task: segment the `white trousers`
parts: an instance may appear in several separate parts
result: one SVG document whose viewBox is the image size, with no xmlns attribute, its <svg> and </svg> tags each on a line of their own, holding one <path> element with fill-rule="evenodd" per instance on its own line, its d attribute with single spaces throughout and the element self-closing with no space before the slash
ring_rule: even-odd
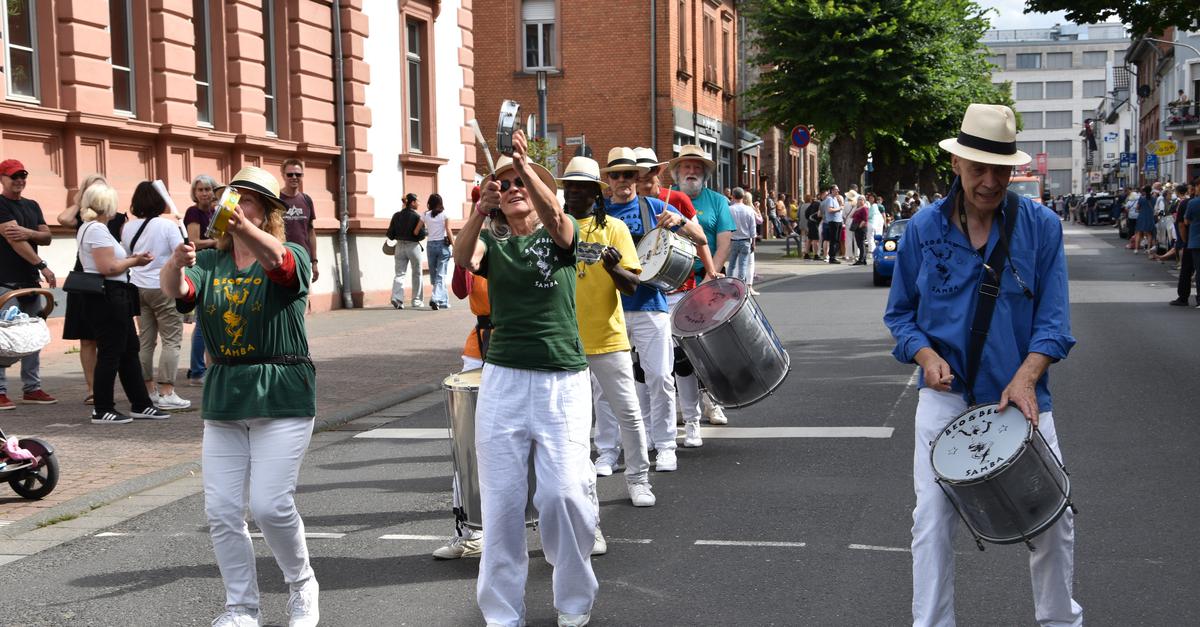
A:
<svg viewBox="0 0 1200 627">
<path fill-rule="evenodd" d="M 684 423 L 699 423 L 702 414 L 701 401 L 701 393 L 699 387 L 699 381 L 694 374 L 683 376 L 675 375 L 675 383 L 679 396 L 678 401 L 681 407 L 681 412 Z M 678 302 L 687 294 L 685 293 L 675 293 L 667 296 L 669 308 L 673 313 Z"/>
<path fill-rule="evenodd" d="M 525 612 L 524 598 L 529 562 L 525 528 L 529 455 L 533 455 L 537 485 L 534 497 L 545 558 L 552 565 L 554 606 L 560 613 L 589 614 L 599 588 L 590 560 L 598 518 L 595 470 L 590 458 L 590 385 L 588 372 L 550 372 L 508 368 L 489 364 L 484 367 L 476 412 L 476 438 L 484 536 L 476 599 L 487 624 L 517 627 L 523 624 Z"/>
<path fill-rule="evenodd" d="M 618 435 L 625 454 L 625 477 L 628 484 L 648 483 L 649 460 L 646 433 L 635 382 L 630 351 L 618 351 L 610 353 L 587 356 L 592 378 L 592 390 L 596 411 L 596 429 L 595 444 L 599 453 L 615 456 L 618 450 Z"/>
<path fill-rule="evenodd" d="M 673 345 L 670 328 L 670 315 L 666 312 L 625 311 L 627 331 L 632 345 L 638 354 L 640 365 L 644 373 L 645 383 L 638 386 L 642 414 L 648 439 L 656 450 L 672 450 L 676 448 L 675 405 L 675 384 L 673 374 Z M 597 422 L 601 420 L 601 406 L 597 406 Z"/>
<path fill-rule="evenodd" d="M 912 532 L 913 580 L 912 614 L 914 626 L 954 627 L 955 623 L 954 610 L 954 565 L 953 540 L 962 523 L 953 506 L 936 482 L 930 458 L 932 442 L 951 419 L 966 411 L 966 404 L 960 395 L 925 388 L 920 390 L 916 416 L 914 467 L 914 488 L 916 495 Z M 1082 625 L 1082 608 L 1072 599 L 1074 530 L 1072 513 L 1069 508 L 1058 521 L 1034 540 L 1037 550 L 1031 553 L 1029 561 L 1036 619 L 1040 625 L 1053 626 Z M 1039 429 L 1053 451 L 1062 460 L 1051 411 L 1039 414 Z"/>
<path fill-rule="evenodd" d="M 205 510 L 217 562 L 226 590 L 226 608 L 238 606 L 257 611 L 259 606 L 255 553 L 244 516 L 248 495 L 249 509 L 288 584 L 295 588 L 313 576 L 304 534 L 304 526 L 295 506 L 294 494 L 300 467 L 311 438 L 314 422 L 312 418 L 261 418 L 235 421 L 204 420 L 202 447 L 202 472 L 205 496 Z"/>
</svg>

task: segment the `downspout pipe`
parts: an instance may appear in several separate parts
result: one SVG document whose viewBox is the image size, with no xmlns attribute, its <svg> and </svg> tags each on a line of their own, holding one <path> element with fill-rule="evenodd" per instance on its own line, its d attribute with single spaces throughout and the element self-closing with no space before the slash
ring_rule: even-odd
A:
<svg viewBox="0 0 1200 627">
<path fill-rule="evenodd" d="M 650 30 L 649 37 L 650 63 L 649 67 L 650 75 L 650 147 L 657 155 L 657 44 L 657 5 L 656 0 L 650 0 Z"/>
<path fill-rule="evenodd" d="M 340 11 L 340 0 L 332 0 L 332 8 L 334 72 L 335 122 L 336 142 L 339 148 L 338 167 L 338 193 L 339 225 L 337 242 L 339 257 L 339 280 L 343 307 L 350 310 L 354 307 L 352 293 L 349 283 L 350 272 L 348 235 L 349 223 L 347 180 L 347 161 L 345 141 L 344 88 L 343 56 Z"/>
</svg>

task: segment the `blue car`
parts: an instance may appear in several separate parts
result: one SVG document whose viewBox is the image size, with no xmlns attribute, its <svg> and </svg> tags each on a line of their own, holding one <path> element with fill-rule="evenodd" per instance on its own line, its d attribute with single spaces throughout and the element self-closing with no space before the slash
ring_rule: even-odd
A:
<svg viewBox="0 0 1200 627">
<path fill-rule="evenodd" d="M 898 250 L 901 243 L 902 236 L 907 228 L 909 222 L 908 218 L 895 221 L 886 228 L 884 233 L 875 235 L 876 244 L 873 255 L 873 281 L 875 286 L 887 286 L 891 282 Z"/>
</svg>

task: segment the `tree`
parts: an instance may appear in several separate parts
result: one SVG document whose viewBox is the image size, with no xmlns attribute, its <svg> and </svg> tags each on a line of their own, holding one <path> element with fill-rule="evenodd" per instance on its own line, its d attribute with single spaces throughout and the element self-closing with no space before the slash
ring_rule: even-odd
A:
<svg viewBox="0 0 1200 627">
<path fill-rule="evenodd" d="M 1200 3 L 1195 0 L 1027 0 L 1025 13 L 1048 13 L 1056 11 L 1065 11 L 1067 20 L 1080 24 L 1105 22 L 1117 15 L 1121 22 L 1130 26 L 1130 31 L 1136 35 L 1161 32 L 1167 27 L 1175 26 L 1181 30 L 1195 30 L 1200 23 Z"/>
</svg>

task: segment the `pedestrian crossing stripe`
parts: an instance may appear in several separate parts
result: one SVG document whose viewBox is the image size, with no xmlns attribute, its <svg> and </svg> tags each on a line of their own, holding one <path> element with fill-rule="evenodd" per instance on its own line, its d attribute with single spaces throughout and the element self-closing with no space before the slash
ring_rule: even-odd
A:
<svg viewBox="0 0 1200 627">
<path fill-rule="evenodd" d="M 852 438 L 885 439 L 892 437 L 895 428 L 889 427 L 721 427 L 704 428 L 701 435 L 706 439 L 780 439 L 803 438 Z M 357 434 L 353 438 L 378 439 L 425 440 L 449 439 L 449 429 L 409 428 L 379 428 Z M 678 434 L 682 437 L 682 429 Z"/>
</svg>

